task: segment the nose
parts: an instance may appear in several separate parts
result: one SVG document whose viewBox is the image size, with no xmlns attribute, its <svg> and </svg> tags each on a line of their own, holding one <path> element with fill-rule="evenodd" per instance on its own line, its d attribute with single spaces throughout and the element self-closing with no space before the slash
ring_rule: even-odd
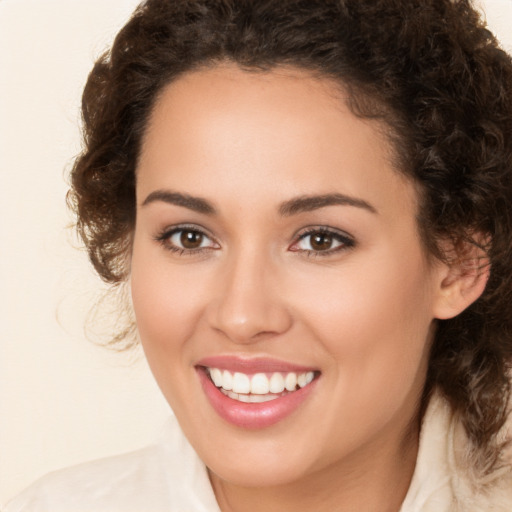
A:
<svg viewBox="0 0 512 512">
<path fill-rule="evenodd" d="M 248 344 L 282 334 L 292 326 L 292 316 L 283 298 L 284 294 L 278 278 L 279 271 L 271 263 L 263 261 L 254 254 L 247 257 L 237 257 L 225 262 L 225 266 L 217 276 L 218 292 L 210 303 L 208 309 L 208 320 L 211 327 L 221 333 L 232 341 L 239 344 Z"/>
</svg>

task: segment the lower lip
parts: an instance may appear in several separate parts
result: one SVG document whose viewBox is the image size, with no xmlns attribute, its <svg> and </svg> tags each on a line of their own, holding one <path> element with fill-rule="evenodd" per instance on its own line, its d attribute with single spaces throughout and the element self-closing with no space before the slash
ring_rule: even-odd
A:
<svg viewBox="0 0 512 512">
<path fill-rule="evenodd" d="M 290 415 L 302 405 L 316 385 L 317 379 L 315 379 L 309 384 L 303 388 L 267 402 L 257 403 L 246 403 L 230 398 L 222 393 L 212 382 L 206 373 L 205 368 L 196 368 L 204 391 L 212 406 L 219 416 L 230 423 L 238 427 L 249 429 L 261 429 L 276 424 Z"/>
</svg>

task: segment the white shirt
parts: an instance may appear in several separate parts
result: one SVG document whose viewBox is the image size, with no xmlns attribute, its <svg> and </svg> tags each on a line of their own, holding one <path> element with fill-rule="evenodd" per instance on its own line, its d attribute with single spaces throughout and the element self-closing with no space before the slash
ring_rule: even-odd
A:
<svg viewBox="0 0 512 512">
<path fill-rule="evenodd" d="M 208 476 L 206 468 L 184 436 L 176 420 L 173 417 L 158 443 L 134 452 L 83 464 L 49 474 L 36 482 L 6 506 L 5 512 L 220 512 Z M 457 488 L 460 479 L 454 466 L 454 438 L 456 430 L 450 409 L 441 398 L 432 399 L 423 421 L 417 462 L 410 488 L 399 512 L 447 512 L 462 511 L 467 512 L 512 511 L 512 501 L 507 501 L 503 507 L 491 505 L 486 497 L 483 505 L 467 496 L 463 501 L 472 503 L 470 511 L 459 499 Z"/>
</svg>

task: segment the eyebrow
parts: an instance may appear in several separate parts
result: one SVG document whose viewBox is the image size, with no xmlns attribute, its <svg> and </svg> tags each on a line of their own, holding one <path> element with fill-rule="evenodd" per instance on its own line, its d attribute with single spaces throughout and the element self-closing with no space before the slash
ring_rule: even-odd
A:
<svg viewBox="0 0 512 512">
<path fill-rule="evenodd" d="M 158 201 L 187 208 L 198 213 L 209 215 L 215 215 L 217 212 L 213 205 L 205 199 L 167 190 L 157 190 L 150 193 L 142 203 L 142 207 Z"/>
<path fill-rule="evenodd" d="M 313 195 L 306 195 L 298 197 L 282 203 L 279 209 L 279 213 L 283 216 L 291 216 L 299 213 L 308 212 L 325 207 L 334 205 L 351 206 L 364 209 L 376 214 L 377 210 L 369 203 L 364 200 L 345 195 L 344 194 L 334 193 L 335 194 Z"/>
<path fill-rule="evenodd" d="M 283 202 L 278 209 L 280 216 L 292 216 L 300 213 L 313 211 L 322 208 L 330 206 L 351 206 L 361 208 L 367 210 L 372 213 L 377 213 L 377 210 L 369 203 L 361 199 L 337 193 L 332 194 L 314 195 L 305 195 Z M 142 206 L 159 201 L 178 206 L 187 208 L 198 213 L 209 215 L 216 215 L 217 211 L 211 202 L 203 198 L 177 192 L 166 190 L 156 190 L 149 194 L 143 202 Z"/>
</svg>

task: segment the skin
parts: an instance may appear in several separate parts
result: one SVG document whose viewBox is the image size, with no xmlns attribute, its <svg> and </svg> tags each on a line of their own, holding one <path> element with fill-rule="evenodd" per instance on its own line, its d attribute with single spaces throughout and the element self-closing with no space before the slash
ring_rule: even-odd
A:
<svg viewBox="0 0 512 512">
<path fill-rule="evenodd" d="M 418 444 L 419 406 L 436 318 L 451 317 L 473 299 L 467 294 L 464 302 L 451 269 L 426 257 L 416 225 L 417 197 L 414 185 L 393 167 L 392 150 L 379 124 L 355 117 L 344 104 L 342 91 L 332 83 L 289 68 L 266 73 L 249 73 L 229 64 L 186 74 L 163 90 L 149 121 L 137 171 L 137 218 L 131 260 L 131 288 L 137 324 L 147 359 L 158 383 L 192 445 L 209 469 L 213 487 L 222 511 L 283 510 L 398 511 L 412 477 Z M 218 416 L 203 393 L 195 368 L 199 359 L 215 355 L 271 357 L 318 369 L 320 376 L 310 397 L 287 418 L 268 428 L 253 430 L 233 426 Z M 299 197 L 340 193 L 361 203 L 335 204 L 282 215 L 282 204 Z M 345 244 L 335 239 L 314 252 L 304 229 L 312 227 L 334 230 L 353 241 Z M 159 190 L 203 198 L 216 210 L 213 214 L 163 200 Z M 192 236 L 203 233 L 200 250 L 183 250 L 181 232 L 164 236 L 185 223 Z"/>
</svg>

